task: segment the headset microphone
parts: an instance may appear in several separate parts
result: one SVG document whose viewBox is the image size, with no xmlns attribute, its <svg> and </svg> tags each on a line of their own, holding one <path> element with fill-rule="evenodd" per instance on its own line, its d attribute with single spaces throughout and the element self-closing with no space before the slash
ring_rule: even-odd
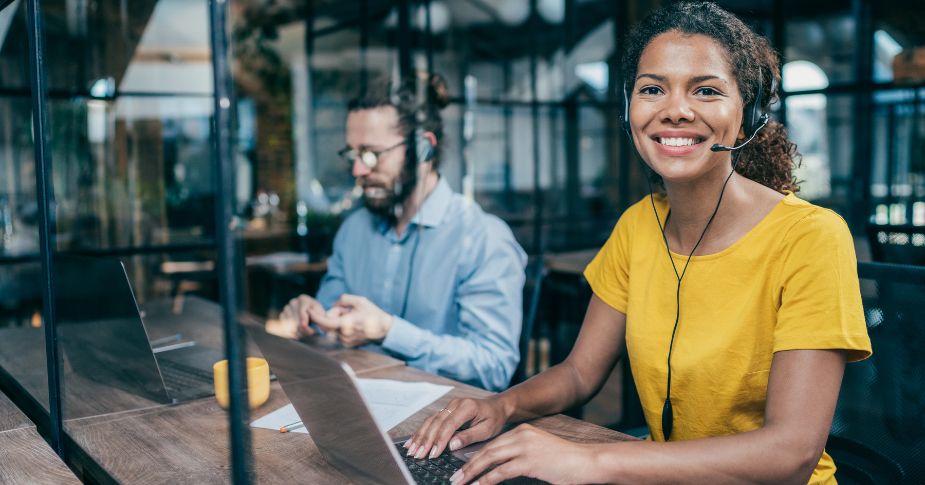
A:
<svg viewBox="0 0 925 485">
<path fill-rule="evenodd" d="M 715 144 L 711 146 L 710 150 L 714 152 L 727 151 L 734 151 L 742 148 L 755 138 L 758 132 L 768 124 L 769 118 L 768 114 L 764 113 L 759 119 L 759 125 L 754 131 L 748 139 L 739 145 L 729 146 L 719 144 Z"/>
</svg>

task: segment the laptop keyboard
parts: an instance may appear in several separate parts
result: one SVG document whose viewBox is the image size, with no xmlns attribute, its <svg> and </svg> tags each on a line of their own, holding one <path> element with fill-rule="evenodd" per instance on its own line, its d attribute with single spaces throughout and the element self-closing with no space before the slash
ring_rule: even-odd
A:
<svg viewBox="0 0 925 485">
<path fill-rule="evenodd" d="M 418 460 L 406 455 L 407 451 L 401 444 L 396 444 L 399 452 L 416 483 L 420 485 L 441 485 L 450 483 L 450 478 L 457 470 L 463 466 L 464 461 L 457 458 L 446 449 L 440 456 L 433 459 L 424 459 Z"/>
<path fill-rule="evenodd" d="M 158 359 L 158 364 L 164 380 L 165 385 L 169 391 L 176 393 L 188 391 L 192 389 L 198 389 L 211 386 L 213 378 L 211 373 L 206 371 L 182 364 L 166 359 Z"/>
</svg>

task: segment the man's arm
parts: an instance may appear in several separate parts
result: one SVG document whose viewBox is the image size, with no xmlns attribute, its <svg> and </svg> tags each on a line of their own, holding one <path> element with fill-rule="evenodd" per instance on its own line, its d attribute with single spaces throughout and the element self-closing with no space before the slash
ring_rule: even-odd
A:
<svg viewBox="0 0 925 485">
<path fill-rule="evenodd" d="M 454 334 L 438 335 L 394 315 L 392 326 L 382 344 L 385 349 L 400 355 L 418 367 L 431 372 L 438 372 L 460 381 L 477 383 L 489 390 L 506 389 L 518 361 L 519 336 L 522 323 L 522 304 L 526 256 L 507 226 L 497 218 L 487 217 L 484 227 L 470 237 L 476 238 L 470 248 L 471 255 L 464 267 L 466 272 L 456 288 L 456 303 L 458 307 L 458 325 Z"/>
</svg>

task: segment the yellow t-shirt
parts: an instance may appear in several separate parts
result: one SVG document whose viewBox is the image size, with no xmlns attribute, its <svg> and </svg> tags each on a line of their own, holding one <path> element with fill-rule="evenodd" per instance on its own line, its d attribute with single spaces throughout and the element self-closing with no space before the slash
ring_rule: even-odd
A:
<svg viewBox="0 0 925 485">
<path fill-rule="evenodd" d="M 672 357 L 673 442 L 752 431 L 763 426 L 767 386 L 773 354 L 777 351 L 799 349 L 847 349 L 849 361 L 863 360 L 872 353 L 864 319 L 852 239 L 844 220 L 834 212 L 803 201 L 790 193 L 765 218 L 738 241 L 716 254 L 692 257 L 680 290 L 680 315 Z M 661 414 L 666 392 L 668 346 L 675 320 L 677 279 L 666 254 L 663 240 L 648 197 L 630 207 L 621 217 L 608 241 L 584 272 L 595 296 L 627 316 L 626 345 L 634 378 L 653 440 L 662 441 Z M 834 483 L 834 462 L 824 452 L 809 483 Z M 655 197 L 659 218 L 664 221 L 669 209 L 666 197 Z M 671 253 L 679 274 L 688 256 Z"/>
</svg>

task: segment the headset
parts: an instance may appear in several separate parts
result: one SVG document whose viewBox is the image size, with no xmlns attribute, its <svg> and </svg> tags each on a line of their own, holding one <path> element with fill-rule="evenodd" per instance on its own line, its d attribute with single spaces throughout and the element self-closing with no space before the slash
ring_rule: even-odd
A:
<svg viewBox="0 0 925 485">
<path fill-rule="evenodd" d="M 432 162 L 437 155 L 437 147 L 433 140 L 427 136 L 421 126 L 426 115 L 425 111 L 431 101 L 430 96 L 430 90 L 425 88 L 427 97 L 426 102 L 418 103 L 415 109 L 415 122 L 417 126 L 412 134 L 407 135 L 408 140 L 414 146 L 408 146 L 406 151 L 405 170 L 410 174 L 406 182 L 413 190 L 417 185 L 417 169 L 422 164 Z M 409 258 L 407 279 L 399 317 L 405 320 L 413 279 L 416 254 L 420 241 L 423 236 L 420 224 L 415 224 L 415 240 Z M 400 89 L 393 98 L 393 103 L 400 100 L 403 95 L 407 97 L 412 90 L 408 89 Z M 416 88 L 413 95 L 418 100 L 422 99 L 419 92 L 420 83 L 415 83 Z M 420 219 L 423 219 L 423 200 L 418 210 Z M 404 207 L 395 208 L 400 211 Z"/>
<path fill-rule="evenodd" d="M 752 101 L 745 106 L 743 110 L 743 127 L 746 138 L 744 142 L 738 145 L 730 146 L 718 144 L 712 145 L 710 149 L 714 152 L 725 151 L 734 151 L 742 148 L 750 142 L 757 134 L 762 129 L 767 125 L 770 119 L 769 115 L 761 110 L 760 105 L 763 94 L 763 82 L 759 67 L 758 84 L 755 97 Z M 630 86 L 624 82 L 623 97 L 623 114 L 621 119 L 623 129 L 631 138 L 632 136 L 629 121 L 629 109 L 631 94 L 629 91 Z"/>
<path fill-rule="evenodd" d="M 436 154 L 436 147 L 429 137 L 425 136 L 422 130 L 417 128 L 412 139 L 415 148 L 411 152 L 414 157 L 414 161 L 407 157 L 406 164 L 410 165 L 409 169 L 412 175 L 409 181 L 412 187 L 417 186 L 417 167 L 421 164 L 431 162 Z M 422 234 L 420 228 L 420 224 L 416 224 L 414 237 L 415 239 L 409 259 L 409 265 L 405 290 L 400 314 L 400 318 L 404 319 L 406 314 L 413 276 L 415 258 Z M 423 220 L 423 202 L 419 208 L 419 215 Z"/>
<path fill-rule="evenodd" d="M 715 144 L 709 149 L 714 152 L 727 151 L 734 151 L 732 169 L 723 184 L 715 207 L 700 236 L 690 253 L 680 273 L 672 258 L 665 229 L 671 214 L 670 208 L 663 224 L 659 217 L 652 194 L 651 181 L 646 177 L 649 188 L 650 203 L 661 233 L 668 258 L 678 282 L 676 290 L 676 318 L 672 330 L 667 359 L 667 375 L 666 396 L 662 411 L 661 421 L 664 440 L 669 442 L 673 425 L 673 411 L 670 399 L 671 389 L 671 358 L 680 316 L 680 290 L 682 281 L 692 257 L 698 248 L 715 217 L 721 204 L 725 189 L 738 164 L 741 152 L 736 152 L 754 139 L 758 132 L 769 123 L 769 115 L 760 109 L 760 104 L 763 97 L 762 73 L 759 67 L 758 83 L 755 98 L 743 108 L 743 128 L 747 139 L 740 144 L 731 146 Z M 622 119 L 623 129 L 632 141 L 632 134 L 629 122 L 629 115 L 630 95 L 628 86 L 624 83 L 624 107 Z M 644 170 L 648 166 L 643 163 Z"/>
</svg>

